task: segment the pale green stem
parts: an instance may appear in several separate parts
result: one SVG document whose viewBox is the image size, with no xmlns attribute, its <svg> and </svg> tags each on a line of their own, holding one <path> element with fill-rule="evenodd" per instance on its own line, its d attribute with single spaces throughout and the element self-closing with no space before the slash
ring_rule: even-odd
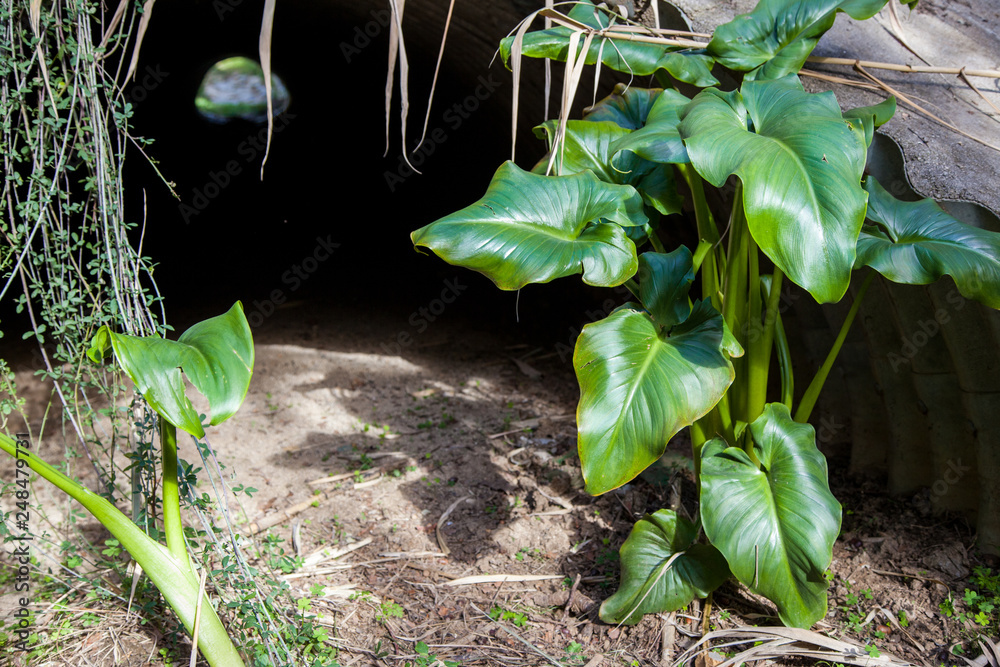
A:
<svg viewBox="0 0 1000 667">
<path fill-rule="evenodd" d="M 753 422 L 763 411 L 766 404 L 771 351 L 774 339 L 774 329 L 779 316 L 778 307 L 783 278 L 783 273 L 779 268 L 775 267 L 767 300 L 766 310 L 763 317 L 762 328 L 757 335 L 751 336 L 757 340 L 751 345 L 750 364 L 750 378 L 748 423 Z M 754 327 L 762 325 L 759 316 L 751 314 Z M 758 279 L 757 299 L 760 300 L 761 291 Z"/>
<path fill-rule="evenodd" d="M 781 380 L 781 401 L 791 412 L 792 408 L 794 391 L 794 375 L 790 350 L 786 334 L 781 319 L 780 313 L 776 313 L 774 335 L 774 342 L 777 353 Z"/>
<path fill-rule="evenodd" d="M 712 243 L 705 241 L 701 241 L 696 249 L 692 259 L 694 273 L 697 273 L 700 269 L 704 260 L 708 257 L 710 257 L 710 252 L 713 246 Z"/>
<path fill-rule="evenodd" d="M 802 398 L 794 417 L 796 421 L 804 423 L 808 420 L 815 405 L 821 390 L 837 357 L 866 293 L 876 274 L 874 271 L 870 271 L 858 292 L 836 339 L 826 359 L 811 382 Z"/>
<path fill-rule="evenodd" d="M 629 278 L 624 284 L 633 296 L 638 300 L 640 299 L 640 291 L 638 283 L 633 279 Z"/>
<path fill-rule="evenodd" d="M 654 250 L 659 253 L 665 253 L 667 252 L 664 246 L 657 236 L 656 231 L 650 228 L 650 232 L 648 236 L 650 242 L 653 246 Z"/>
<path fill-rule="evenodd" d="M 164 525 L 167 547 L 177 560 L 182 563 L 189 564 L 189 559 L 187 549 L 185 544 L 180 512 L 180 504 L 178 478 L 178 465 L 176 431 L 176 427 L 161 416 L 159 420 L 161 440 L 162 468 L 163 477 L 162 484 L 162 504 Z"/>
<path fill-rule="evenodd" d="M 11 456 L 25 460 L 30 468 L 72 498 L 79 502 L 119 541 L 163 595 L 189 633 L 193 631 L 198 598 L 203 596 L 186 553 L 182 559 L 175 558 L 170 551 L 144 533 L 141 529 L 105 498 L 92 492 L 35 456 L 34 452 L 18 449 L 14 440 L 0 432 L 0 448 Z M 211 667 L 245 667 L 242 660 L 209 600 L 204 597 L 199 628 L 199 649 Z"/>
</svg>

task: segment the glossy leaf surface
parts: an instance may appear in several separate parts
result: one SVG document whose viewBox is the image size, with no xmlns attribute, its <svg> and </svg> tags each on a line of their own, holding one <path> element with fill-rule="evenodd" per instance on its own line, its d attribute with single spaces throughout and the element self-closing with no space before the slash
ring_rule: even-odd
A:
<svg viewBox="0 0 1000 667">
<path fill-rule="evenodd" d="M 566 175 L 591 170 L 604 182 L 634 186 L 641 194 L 645 202 L 664 215 L 680 212 L 682 202 L 678 193 L 672 169 L 667 165 L 651 162 L 635 155 L 627 155 L 612 166 L 610 162 L 613 152 L 613 145 L 631 132 L 610 121 L 591 121 L 569 120 L 566 125 L 564 141 L 556 154 L 554 175 Z M 559 125 L 558 121 L 550 120 L 535 128 L 536 134 L 549 139 L 550 150 Z M 535 171 L 544 171 L 541 165 L 547 165 L 548 160 L 544 160 Z"/>
<path fill-rule="evenodd" d="M 847 290 L 855 258 L 857 240 L 864 218 L 867 196 L 860 183 L 867 155 L 863 129 L 845 120 L 832 93 L 806 94 L 795 76 L 778 81 L 745 82 L 740 92 L 723 93 L 713 88 L 701 92 L 682 112 L 680 130 L 693 166 L 707 180 L 719 188 L 732 173 L 738 175 L 743 184 L 743 203 L 749 228 L 759 248 L 795 282 L 809 291 L 820 303 L 838 301 Z"/>
<path fill-rule="evenodd" d="M 885 4 L 887 0 L 760 0 L 752 12 L 738 16 L 730 22 L 717 27 L 707 50 L 720 63 L 733 69 L 744 71 L 756 70 L 749 76 L 759 80 L 780 78 L 800 70 L 821 36 L 832 27 L 838 12 L 845 12 L 855 19 L 865 19 L 875 15 Z"/>
<path fill-rule="evenodd" d="M 497 170 L 484 197 L 471 205 L 413 232 L 411 238 L 415 246 L 429 248 L 448 263 L 469 268 L 484 274 L 503 290 L 516 290 L 530 283 L 544 283 L 560 277 L 581 273 L 586 284 L 610 287 L 622 284 L 637 271 L 636 249 L 620 225 L 641 226 L 647 222 L 640 194 L 630 186 L 605 183 L 589 172 L 565 176 L 546 176 L 525 172 L 508 160 Z M 596 222 L 600 218 L 611 222 Z"/>
<path fill-rule="evenodd" d="M 639 256 L 639 272 L 640 298 L 644 306 L 659 326 L 669 328 L 687 319 L 691 309 L 689 303 L 688 294 L 694 278 L 691 252 L 687 247 L 681 246 L 671 253 L 646 252 Z"/>
<path fill-rule="evenodd" d="M 755 466 L 744 450 L 728 446 L 719 437 L 710 441 L 702 449 L 701 470 L 701 516 L 707 538 L 722 552 L 735 576 L 752 590 L 772 600 L 776 605 L 782 622 L 790 626 L 807 628 L 824 616 L 827 609 L 827 582 L 823 575 L 832 558 L 832 546 L 840 531 L 841 507 L 829 490 L 826 460 L 816 447 L 814 427 L 793 421 L 784 404 L 769 404 L 760 417 L 750 425 L 750 434 L 761 468 Z"/>
<path fill-rule="evenodd" d="M 865 226 L 858 241 L 858 266 L 869 266 L 893 282 L 919 285 L 932 283 L 945 275 L 951 276 L 962 295 L 981 302 L 993 308 L 1000 308 L 1000 234 L 962 223 L 945 212 L 937 203 L 930 199 L 913 202 L 904 202 L 894 198 L 870 175 L 866 181 L 866 188 L 870 193 L 868 217 L 873 224 Z"/>
<path fill-rule="evenodd" d="M 686 163 L 690 161 L 683 141 L 678 130 L 680 122 L 679 110 L 689 103 L 690 99 L 674 89 L 666 89 L 659 95 L 648 114 L 644 126 L 621 138 L 611 147 L 615 154 L 615 165 L 618 165 L 619 153 L 628 152 L 650 161 L 664 163 Z"/>
<path fill-rule="evenodd" d="M 584 120 L 595 121 L 610 121 L 625 129 L 634 130 L 642 127 L 646 124 L 648 115 L 663 89 L 655 88 L 651 89 L 629 86 L 620 83 L 615 86 L 613 93 L 584 110 Z"/>
<path fill-rule="evenodd" d="M 638 623 L 644 614 L 675 611 L 686 606 L 696 597 L 705 597 L 723 583 L 729 576 L 729 569 L 725 559 L 717 549 L 711 545 L 693 544 L 698 532 L 693 523 L 671 510 L 664 509 L 643 518 L 637 522 L 620 550 L 621 580 L 618 591 L 600 605 L 600 619 L 607 623 L 632 625 Z M 682 554 L 672 560 L 674 554 Z"/>
<path fill-rule="evenodd" d="M 662 455 L 669 439 L 681 429 L 708 413 L 720 399 L 735 378 L 730 356 L 740 356 L 743 352 L 731 337 L 725 337 L 722 316 L 706 302 L 697 302 L 687 319 L 669 330 L 663 329 L 646 313 L 633 304 L 623 306 L 603 320 L 586 325 L 577 341 L 574 356 L 574 365 L 581 392 L 577 413 L 579 451 L 587 492 L 596 496 L 625 484 Z"/>
<path fill-rule="evenodd" d="M 111 348 L 119 364 L 154 410 L 174 426 L 200 438 L 205 435 L 199 416 L 186 395 L 182 371 L 198 391 L 209 400 L 212 426 L 218 424 L 235 414 L 246 396 L 254 364 L 253 340 L 241 305 L 238 301 L 227 313 L 195 324 L 174 341 L 155 337 L 138 337 L 114 333 L 106 325 L 97 331 L 87 355 L 98 363 Z"/>
</svg>

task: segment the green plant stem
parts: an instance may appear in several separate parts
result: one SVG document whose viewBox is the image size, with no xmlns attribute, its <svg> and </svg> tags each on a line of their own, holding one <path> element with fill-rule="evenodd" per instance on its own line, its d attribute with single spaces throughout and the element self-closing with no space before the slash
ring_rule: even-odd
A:
<svg viewBox="0 0 1000 667">
<path fill-rule="evenodd" d="M 667 252 L 664 246 L 657 236 L 656 231 L 650 228 L 648 238 L 653 247 L 656 252 L 665 254 Z"/>
<path fill-rule="evenodd" d="M 746 336 L 742 326 L 747 317 L 748 284 L 748 230 L 742 203 L 742 185 L 738 184 L 735 192 L 733 209 L 731 214 L 727 269 L 723 293 L 722 313 L 725 322 L 732 333 L 746 350 Z M 733 359 L 733 364 L 736 375 L 735 380 L 728 391 L 730 415 L 735 419 L 743 419 L 747 413 L 746 406 L 747 379 L 745 373 L 747 366 L 747 354 L 740 358 Z"/>
<path fill-rule="evenodd" d="M 183 560 L 179 560 L 165 547 L 152 539 L 105 498 L 92 492 L 24 449 L 18 450 L 14 441 L 0 432 L 0 448 L 11 456 L 24 460 L 31 469 L 82 505 L 119 541 L 163 595 L 189 633 L 193 633 L 197 601 L 202 594 L 186 553 Z M 209 600 L 204 596 L 200 621 L 198 647 L 211 667 L 246 667 Z"/>
<path fill-rule="evenodd" d="M 751 235 L 747 232 L 747 262 L 749 271 L 748 284 L 748 310 L 746 344 L 747 379 L 746 383 L 747 391 L 745 420 L 748 424 L 753 422 L 760 414 L 766 401 L 766 391 L 768 370 L 765 359 L 769 358 L 769 347 L 765 347 L 761 330 L 763 310 L 763 301 L 761 296 L 758 247 Z"/>
<path fill-rule="evenodd" d="M 630 278 L 624 284 L 633 296 L 638 300 L 640 299 L 640 291 L 638 283 L 634 279 Z"/>
<path fill-rule="evenodd" d="M 178 478 L 178 465 L 176 431 L 176 427 L 161 416 L 159 420 L 161 443 L 162 465 L 163 478 L 162 483 L 162 499 L 164 526 L 167 547 L 178 561 L 184 563 L 189 563 L 189 559 L 184 538 L 180 512 L 180 504 Z"/>
<path fill-rule="evenodd" d="M 749 405 L 747 422 L 751 423 L 762 413 L 766 404 L 771 352 L 774 340 L 774 330 L 779 315 L 778 306 L 783 279 L 783 272 L 776 266 L 770 281 L 770 288 L 767 292 L 767 303 L 762 322 L 751 306 L 751 317 L 755 327 L 762 326 L 759 332 L 756 327 L 751 335 L 752 340 L 749 363 Z M 759 303 L 763 287 L 758 275 L 756 295 Z M 755 279 L 751 271 L 751 280 Z"/>
<path fill-rule="evenodd" d="M 693 256 L 692 264 L 694 273 L 697 273 L 700 269 L 704 260 L 708 257 L 710 257 L 710 253 L 713 247 L 711 243 L 703 240 L 699 243 Z"/>
<path fill-rule="evenodd" d="M 791 355 L 787 338 L 781 318 L 780 313 L 776 313 L 775 319 L 774 338 L 775 347 L 778 357 L 779 370 L 781 379 L 781 401 L 791 413 L 794 393 L 794 375 Z"/>
<path fill-rule="evenodd" d="M 690 164 L 677 164 L 677 168 L 686 182 L 692 195 L 699 238 L 699 252 L 702 245 L 707 243 L 711 251 L 704 259 L 703 263 L 700 259 L 695 266 L 695 270 L 702 266 L 702 299 L 712 299 L 713 305 L 721 309 L 718 296 L 719 290 L 719 272 L 720 266 L 717 255 L 714 251 L 718 245 L 720 238 L 717 226 L 707 204 L 704 189 L 704 181 Z"/>
<path fill-rule="evenodd" d="M 807 388 L 794 415 L 796 421 L 804 423 L 808 420 L 815 405 L 819 394 L 835 361 L 867 291 L 875 277 L 876 272 L 870 271 L 859 290 L 831 349 L 826 359 Z"/>
<path fill-rule="evenodd" d="M 704 181 L 691 164 L 677 164 L 676 166 L 685 180 L 691 192 L 695 212 L 696 222 L 700 240 L 714 244 L 718 243 L 720 236 L 713 217 L 708 206 L 704 190 Z"/>
</svg>

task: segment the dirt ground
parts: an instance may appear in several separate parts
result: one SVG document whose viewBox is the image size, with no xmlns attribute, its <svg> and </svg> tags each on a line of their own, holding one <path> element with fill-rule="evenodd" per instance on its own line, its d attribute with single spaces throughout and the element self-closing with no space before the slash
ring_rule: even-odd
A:
<svg viewBox="0 0 1000 667">
<path fill-rule="evenodd" d="M 294 303 L 255 330 L 257 363 L 247 400 L 236 417 L 210 431 L 209 439 L 234 484 L 257 488 L 251 499 L 240 493 L 240 533 L 279 536 L 288 554 L 298 553 L 306 563 L 283 577 L 330 629 L 340 665 L 439 665 L 414 650 L 420 640 L 437 659 L 464 665 L 669 665 L 705 631 L 777 623 L 772 606 L 732 581 L 716 592 L 709 611 L 701 606 L 620 629 L 598 621 L 598 606 L 617 587 L 617 552 L 635 520 L 679 498 L 686 511 L 693 511 L 693 488 L 685 439 L 679 436 L 660 465 L 622 489 L 595 499 L 582 492 L 573 421 L 577 391 L 568 352 L 559 344 L 539 345 L 445 317 L 398 347 L 399 332 L 416 333 L 404 318 L 365 316 Z M 978 633 L 943 616 L 939 606 L 949 595 L 960 598 L 973 567 L 984 563 L 973 547 L 973 532 L 964 518 L 932 515 L 927 497 L 888 498 L 879 480 L 848 479 L 846 459 L 831 458 L 831 483 L 845 509 L 842 534 L 834 549 L 829 615 L 813 630 L 897 657 L 902 665 L 965 664 L 947 651 Z M 80 626 L 76 651 L 38 664 L 157 665 L 158 632 L 117 611 L 91 627 Z M 71 508 L 37 483 L 36 497 L 57 524 Z M 47 392 L 23 371 L 17 376 L 36 414 Z M 57 436 L 44 439 L 39 453 L 52 459 L 63 455 Z M 0 616 L 12 606 L 9 581 L 2 590 Z M 181 442 L 181 459 L 198 460 L 192 443 Z M 465 584 L 464 578 L 486 575 L 508 580 Z M 790 659 L 757 664 L 817 664 Z M 331 560 L 323 549 L 350 550 Z M 77 604 L 87 606 L 81 588 Z"/>
</svg>

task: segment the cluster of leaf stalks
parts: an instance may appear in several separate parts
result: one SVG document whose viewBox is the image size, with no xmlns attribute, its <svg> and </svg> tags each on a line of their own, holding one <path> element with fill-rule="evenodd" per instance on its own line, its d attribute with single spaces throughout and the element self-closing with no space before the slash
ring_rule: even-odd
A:
<svg viewBox="0 0 1000 667">
<path fill-rule="evenodd" d="M 762 0 L 753 11 L 717 28 L 709 43 L 658 35 L 588 1 L 569 3 L 570 12 L 540 11 L 557 27 L 529 33 L 526 24 L 500 44 L 501 57 L 512 64 L 516 83 L 522 55 L 566 62 L 562 116 L 534 128 L 550 153 L 528 172 L 509 161 L 500 167 L 480 201 L 413 232 L 412 241 L 450 263 L 479 271 L 505 291 L 578 273 L 592 286 L 627 286 L 635 299 L 585 327 L 576 342 L 574 365 L 581 393 L 577 414 L 579 454 L 587 491 L 597 495 L 625 485 L 661 456 L 672 436 L 689 427 L 700 505 L 693 518 L 665 508 L 639 520 L 621 550 L 622 576 L 619 591 L 600 606 L 603 621 L 634 624 L 646 613 L 675 611 L 714 590 L 731 576 L 774 603 L 784 624 L 807 628 L 827 614 L 827 570 L 841 523 L 841 507 L 829 490 L 827 465 L 808 419 L 868 287 L 877 274 L 895 283 L 924 285 L 949 275 L 963 297 L 1000 308 L 1000 235 L 962 224 L 929 200 L 909 203 L 897 200 L 864 170 L 875 129 L 895 113 L 895 100 L 843 112 L 832 93 L 808 94 L 796 75 L 839 11 L 864 20 L 893 0 Z M 821 304 L 843 299 L 853 280 L 861 285 L 828 357 L 800 395 L 795 391 L 795 366 L 782 327 L 779 299 L 784 281 L 796 284 Z M 566 117 L 585 64 L 655 79 L 658 88 L 624 87 L 584 111 L 583 121 Z M 667 251 L 658 232 L 677 223 L 685 203 L 693 215 L 697 243 Z M 707 193 L 714 187 L 731 208 L 713 213 Z"/>
<path fill-rule="evenodd" d="M 0 438 L 14 430 L 27 433 L 30 443 L 68 433 L 64 469 L 72 475 L 77 461 L 94 472 L 98 499 L 112 508 L 121 504 L 139 533 L 155 540 L 163 537 L 164 502 L 159 498 L 164 472 L 176 478 L 176 471 L 161 467 L 156 435 L 161 430 L 157 415 L 127 384 L 119 366 L 99 367 L 87 361 L 86 353 L 102 324 L 137 337 L 161 337 L 169 330 L 151 270 L 151 260 L 142 255 L 141 211 L 126 210 L 122 181 L 126 153 L 143 156 L 148 142 L 131 134 L 132 105 L 124 94 L 127 69 L 135 67 L 137 26 L 144 20 L 137 7 L 123 1 L 117 9 L 89 0 L 59 0 L 49 3 L 0 0 L 0 199 L 0 301 L 22 312 L 31 328 L 22 335 L 38 344 L 32 363 L 38 375 L 51 384 L 61 423 L 52 426 L 48 409 L 40 425 L 28 415 L 8 359 L 0 359 Z M 235 542 L 235 531 L 224 512 L 228 488 L 221 468 L 206 442 L 196 441 L 215 498 L 191 492 L 197 479 L 192 466 L 181 461 L 181 469 L 189 472 L 175 503 L 198 518 L 201 528 L 172 535 L 191 545 L 193 558 L 207 575 L 208 587 L 223 600 L 219 608 L 251 665 L 321 664 L 330 654 L 315 638 L 323 635 L 291 605 L 287 587 L 275 574 L 253 568 Z M 43 507 L 33 507 L 31 527 L 40 551 L 61 562 L 33 561 L 38 575 L 54 590 L 82 585 L 115 587 L 110 583 L 88 583 L 88 571 L 107 564 L 128 587 L 113 594 L 176 637 L 177 623 L 140 570 L 126 569 L 127 559 L 107 558 L 105 545 L 89 544 L 73 514 L 58 526 L 47 524 Z M 6 542 L 13 538 L 7 512 L 0 527 Z M 42 631 L 33 652 L 42 655 L 47 632 Z"/>
</svg>

